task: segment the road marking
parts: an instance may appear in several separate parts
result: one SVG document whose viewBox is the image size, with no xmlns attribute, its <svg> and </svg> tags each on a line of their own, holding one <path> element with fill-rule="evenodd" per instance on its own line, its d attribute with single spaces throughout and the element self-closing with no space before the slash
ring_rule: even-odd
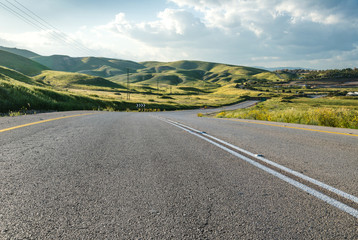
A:
<svg viewBox="0 0 358 240">
<path fill-rule="evenodd" d="M 317 180 L 309 177 L 303 174 L 296 171 L 290 169 L 279 164 L 269 160 L 259 155 L 255 154 L 231 144 L 227 142 L 210 135 L 204 132 L 201 132 L 195 129 L 180 123 L 170 120 L 167 121 L 180 125 L 191 130 L 192 131 L 199 133 L 208 137 L 216 141 L 226 145 L 234 149 L 246 154 L 263 162 L 264 162 L 269 165 L 277 168 L 293 175 L 307 181 L 327 190 L 336 194 L 342 197 L 354 202 L 358 204 L 358 197 L 356 197 L 350 194 L 344 192 Z"/>
<path fill-rule="evenodd" d="M 2 132 L 10 131 L 16 129 L 25 127 L 30 126 L 47 122 L 58 120 L 69 118 L 83 116 L 94 114 L 96 113 L 87 113 L 85 114 L 80 114 L 68 116 L 61 117 L 49 119 L 36 122 L 34 122 L 26 124 L 16 126 L 0 130 L 0 134 Z"/>
<path fill-rule="evenodd" d="M 308 131 L 325 133 L 342 135 L 351 136 L 353 136 L 358 137 L 358 134 L 342 133 L 330 131 L 320 130 L 312 129 L 308 128 L 296 127 L 283 125 L 277 124 L 279 125 L 274 124 L 257 122 L 248 121 L 237 119 L 220 118 L 220 119 L 230 121 L 235 121 L 239 122 L 250 123 L 254 124 L 270 126 L 286 128 L 302 130 Z"/>
<path fill-rule="evenodd" d="M 230 149 L 223 145 L 224 144 L 235 149 L 258 159 L 270 165 L 274 166 L 278 168 L 319 186 L 340 196 L 356 203 L 358 203 L 358 198 L 354 196 L 337 189 L 290 169 L 266 159 L 262 157 L 258 157 L 254 154 L 224 141 L 208 134 L 174 121 L 166 119 L 161 119 L 164 121 L 204 140 L 218 147 L 243 160 L 250 164 L 255 166 L 264 171 L 271 174 L 288 183 L 302 190 L 347 213 L 351 215 L 356 218 L 358 218 L 358 210 L 347 205 L 320 192 L 297 181 L 276 171 L 257 162 Z M 210 140 L 211 137 L 213 140 Z M 220 142 L 221 144 L 217 143 Z M 213 141 L 214 140 L 218 142 Z"/>
</svg>

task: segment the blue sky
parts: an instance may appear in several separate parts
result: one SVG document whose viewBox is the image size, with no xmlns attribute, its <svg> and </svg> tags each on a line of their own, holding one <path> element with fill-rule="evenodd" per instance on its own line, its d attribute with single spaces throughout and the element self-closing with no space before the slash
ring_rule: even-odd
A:
<svg viewBox="0 0 358 240">
<path fill-rule="evenodd" d="M 314 68 L 318 69 L 358 67 L 358 0 L 205 0 L 155 0 L 151 1 L 135 0 L 103 0 L 99 1 L 89 0 L 18 0 L 14 1 L 0 0 L 0 22 L 5 23 L 0 25 L 0 45 L 28 49 L 43 55 L 62 54 L 73 56 L 82 56 L 91 55 L 141 61 L 155 60 L 162 61 L 172 61 L 185 59 L 209 61 L 251 66 L 278 67 L 278 66 Z M 4 9 L 3 5 L 14 8 L 10 2 L 20 8 L 17 1 L 57 28 L 39 29 L 25 22 Z M 67 35 L 67 43 L 52 37 L 59 34 L 58 29 Z M 80 42 L 84 47 L 77 47 Z"/>
</svg>

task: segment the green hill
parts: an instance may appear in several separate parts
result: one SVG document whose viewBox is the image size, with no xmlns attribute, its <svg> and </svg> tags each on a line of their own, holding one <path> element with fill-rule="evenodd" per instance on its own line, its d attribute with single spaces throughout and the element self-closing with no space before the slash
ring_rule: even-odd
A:
<svg viewBox="0 0 358 240">
<path fill-rule="evenodd" d="M 23 109 L 60 110 L 85 109 L 136 109 L 136 103 L 143 102 L 150 108 L 180 109 L 205 105 L 216 106 L 224 104 L 228 104 L 242 100 L 241 96 L 248 94 L 246 90 L 241 90 L 240 84 L 246 85 L 241 88 L 252 89 L 255 84 L 283 81 L 277 74 L 262 69 L 201 61 L 149 62 L 135 63 L 137 62 L 116 59 L 92 57 L 79 57 L 75 58 L 61 55 L 55 55 L 47 57 L 34 54 L 25 50 L 12 49 L 12 51 L 30 57 L 31 59 L 5 51 L 0 51 L 0 112 Z M 131 97 L 128 102 L 122 102 L 124 92 L 131 92 Z M 126 87 L 128 68 L 130 72 L 129 79 L 129 91 Z"/>
<path fill-rule="evenodd" d="M 106 79 L 85 74 L 67 72 L 53 71 L 48 70 L 43 72 L 39 75 L 33 78 L 38 82 L 55 87 L 67 88 L 71 87 L 74 88 L 78 87 L 83 88 L 97 87 L 110 88 L 125 88 L 121 85 Z"/>
<path fill-rule="evenodd" d="M 168 62 L 159 62 L 155 61 L 141 62 L 140 64 L 146 67 L 138 70 L 130 75 L 130 82 L 133 83 L 147 85 L 161 84 L 170 85 L 183 85 L 201 87 L 205 88 L 210 87 L 217 87 L 235 83 L 244 83 L 250 81 L 274 82 L 278 81 L 282 81 L 276 74 L 268 71 L 256 68 L 208 62 L 198 61 L 192 61 L 182 60 L 184 61 Z M 126 75 L 118 75 L 111 78 L 113 81 L 126 82 Z"/>
<path fill-rule="evenodd" d="M 191 70 L 200 70 L 207 71 L 220 64 L 216 63 L 207 62 L 199 61 L 195 61 L 181 60 L 183 61 L 167 62 L 157 62 L 153 61 L 143 62 L 140 63 L 148 68 L 166 66 L 171 67 L 176 69 Z"/>
<path fill-rule="evenodd" d="M 109 77 L 126 73 L 128 68 L 131 72 L 135 72 L 139 69 L 145 68 L 144 66 L 138 63 L 131 61 L 115 59 L 105 58 L 92 57 L 74 58 L 68 56 L 58 55 L 51 56 L 38 56 L 31 59 L 44 65 L 53 70 L 71 72 L 76 72 L 88 74 L 101 77 Z"/>
<path fill-rule="evenodd" d="M 37 86 L 19 81 L 10 77 L 0 74 L 0 113 L 10 113 L 11 115 L 15 114 L 26 113 L 27 110 L 43 110 L 41 111 L 52 110 L 64 111 L 71 110 L 78 110 L 109 109 L 124 110 L 130 107 L 134 107 L 133 104 L 128 104 L 124 102 L 114 101 L 109 101 L 97 98 L 90 97 L 62 91 L 55 90 L 48 87 Z"/>
<path fill-rule="evenodd" d="M 48 67 L 46 67 L 40 64 L 29 59 L 9 52 L 0 50 L 0 66 L 3 66 L 12 69 L 29 76 L 34 76 L 39 74 L 44 70 L 48 70 Z"/>
<path fill-rule="evenodd" d="M 23 57 L 29 58 L 41 56 L 39 54 L 26 50 L 23 49 L 13 48 L 4 47 L 0 46 L 0 50 L 9 52 Z"/>
<path fill-rule="evenodd" d="M 0 66 L 0 78 L 4 79 L 6 78 L 10 78 L 15 79 L 18 81 L 30 84 L 36 84 L 35 81 L 31 78 L 21 73 L 11 69 L 4 67 Z"/>
</svg>

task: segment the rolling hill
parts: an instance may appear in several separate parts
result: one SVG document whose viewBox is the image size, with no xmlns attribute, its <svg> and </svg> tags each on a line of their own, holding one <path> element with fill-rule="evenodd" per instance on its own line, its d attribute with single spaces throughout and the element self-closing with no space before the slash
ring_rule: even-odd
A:
<svg viewBox="0 0 358 240">
<path fill-rule="evenodd" d="M 92 87 L 115 88 L 125 88 L 119 84 L 103 78 L 89 75 L 85 74 L 66 72 L 48 70 L 43 72 L 39 75 L 35 76 L 34 79 L 37 82 L 54 87 L 68 88 L 72 87 L 73 88 L 81 87 L 80 88 Z"/>
<path fill-rule="evenodd" d="M 79 57 L 75 58 L 67 56 L 61 55 L 54 55 L 52 56 L 39 56 L 31 58 L 33 60 L 53 70 L 59 71 L 74 72 L 89 74 L 94 76 L 105 77 L 109 77 L 126 73 L 128 68 L 132 73 L 139 69 L 145 68 L 144 66 L 138 63 L 131 61 L 115 59 L 106 58 L 90 57 Z"/>
<path fill-rule="evenodd" d="M 201 61 L 190 61 L 160 62 L 154 61 L 137 63 L 132 61 L 94 57 L 72 57 L 60 55 L 43 56 L 24 50 L 2 48 L 13 52 L 17 52 L 23 56 L 0 50 L 0 94 L 3 107 L 1 111 L 25 108 L 30 104 L 31 108 L 44 109 L 96 109 L 106 107 L 117 109 L 136 108 L 134 103 L 143 102 L 156 108 L 177 109 L 207 105 L 214 106 L 233 103 L 242 100 L 242 95 L 248 95 L 247 91 L 243 91 L 237 85 L 278 82 L 286 80 L 270 71 L 249 67 Z M 123 92 L 131 93 L 128 103 L 123 101 Z M 130 86 L 127 90 L 127 70 L 129 70 Z M 243 89 L 249 89 L 244 85 Z"/>
<path fill-rule="evenodd" d="M 240 83 L 242 84 L 249 81 L 270 82 L 275 82 L 284 81 L 287 79 L 272 72 L 257 68 L 217 63 L 200 61 L 190 61 L 186 60 L 171 62 L 148 61 L 139 63 L 131 61 L 107 58 L 91 57 L 72 57 L 61 55 L 43 56 L 24 50 L 5 48 L 11 51 L 20 53 L 23 55 L 29 55 L 31 59 L 52 70 L 67 72 L 80 73 L 109 79 L 119 83 L 127 82 L 127 69 L 130 73 L 130 82 L 139 85 L 155 85 L 160 84 L 177 86 L 184 85 L 199 87 L 209 87 L 213 88 L 229 84 Z M 11 66 L 4 66 L 15 69 Z"/>
<path fill-rule="evenodd" d="M 23 57 L 29 58 L 41 56 L 38 54 L 24 49 L 12 48 L 4 47 L 0 46 L 0 50 L 9 52 Z"/>
<path fill-rule="evenodd" d="M 7 113 L 12 116 L 20 114 L 26 114 L 28 110 L 41 111 L 57 110 L 57 111 L 80 110 L 123 110 L 136 107 L 134 104 L 86 95 L 73 93 L 68 91 L 56 90 L 51 87 L 38 85 L 30 79 L 22 79 L 26 81 L 17 81 L 16 77 L 26 78 L 26 76 L 22 76 L 15 72 L 11 72 L 12 70 L 7 69 L 3 72 L 4 68 L 0 67 L 0 113 Z"/>
<path fill-rule="evenodd" d="M 270 82 L 285 81 L 276 74 L 269 71 L 256 68 L 224 64 L 199 61 L 192 61 L 182 60 L 184 61 L 166 62 L 141 62 L 140 64 L 146 67 L 139 69 L 130 75 L 130 82 L 135 84 L 152 85 L 158 84 L 175 85 L 175 86 L 182 85 L 201 87 L 218 87 L 235 83 L 242 83 L 253 80 L 263 82 Z M 125 82 L 126 80 L 126 75 L 118 75 L 110 78 L 112 81 Z"/>
<path fill-rule="evenodd" d="M 36 83 L 32 78 L 14 70 L 1 66 L 0 67 L 0 78 L 3 79 L 4 79 L 8 78 L 15 79 L 18 81 L 30 84 L 36 84 Z"/>
<path fill-rule="evenodd" d="M 57 91 L 48 87 L 42 86 L 31 79 L 31 78 L 21 74 L 8 68 L 0 67 L 0 113 L 16 111 L 20 111 L 24 113 L 28 110 L 32 109 L 37 110 L 65 110 L 84 109 L 88 109 L 92 106 L 99 106 L 104 105 L 100 102 L 97 104 L 95 100 L 82 96 L 78 96 L 61 91 Z"/>
<path fill-rule="evenodd" d="M 39 74 L 44 70 L 48 70 L 49 68 L 36 62 L 29 59 L 28 58 L 5 51 L 0 50 L 0 66 L 3 66 L 17 71 L 23 74 L 30 76 L 34 76 Z"/>
</svg>

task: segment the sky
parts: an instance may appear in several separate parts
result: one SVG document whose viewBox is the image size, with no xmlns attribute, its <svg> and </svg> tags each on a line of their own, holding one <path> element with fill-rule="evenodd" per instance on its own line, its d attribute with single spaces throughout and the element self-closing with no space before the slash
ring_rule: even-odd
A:
<svg viewBox="0 0 358 240">
<path fill-rule="evenodd" d="M 137 61 L 161 61 L 198 60 L 248 66 L 273 67 L 296 67 L 318 69 L 337 69 L 358 67 L 358 0 L 149 0 L 0 0 L 0 46 L 15 47 L 30 50 L 42 55 L 64 54 L 74 57 L 83 56 L 91 56 L 115 58 Z"/>
</svg>

